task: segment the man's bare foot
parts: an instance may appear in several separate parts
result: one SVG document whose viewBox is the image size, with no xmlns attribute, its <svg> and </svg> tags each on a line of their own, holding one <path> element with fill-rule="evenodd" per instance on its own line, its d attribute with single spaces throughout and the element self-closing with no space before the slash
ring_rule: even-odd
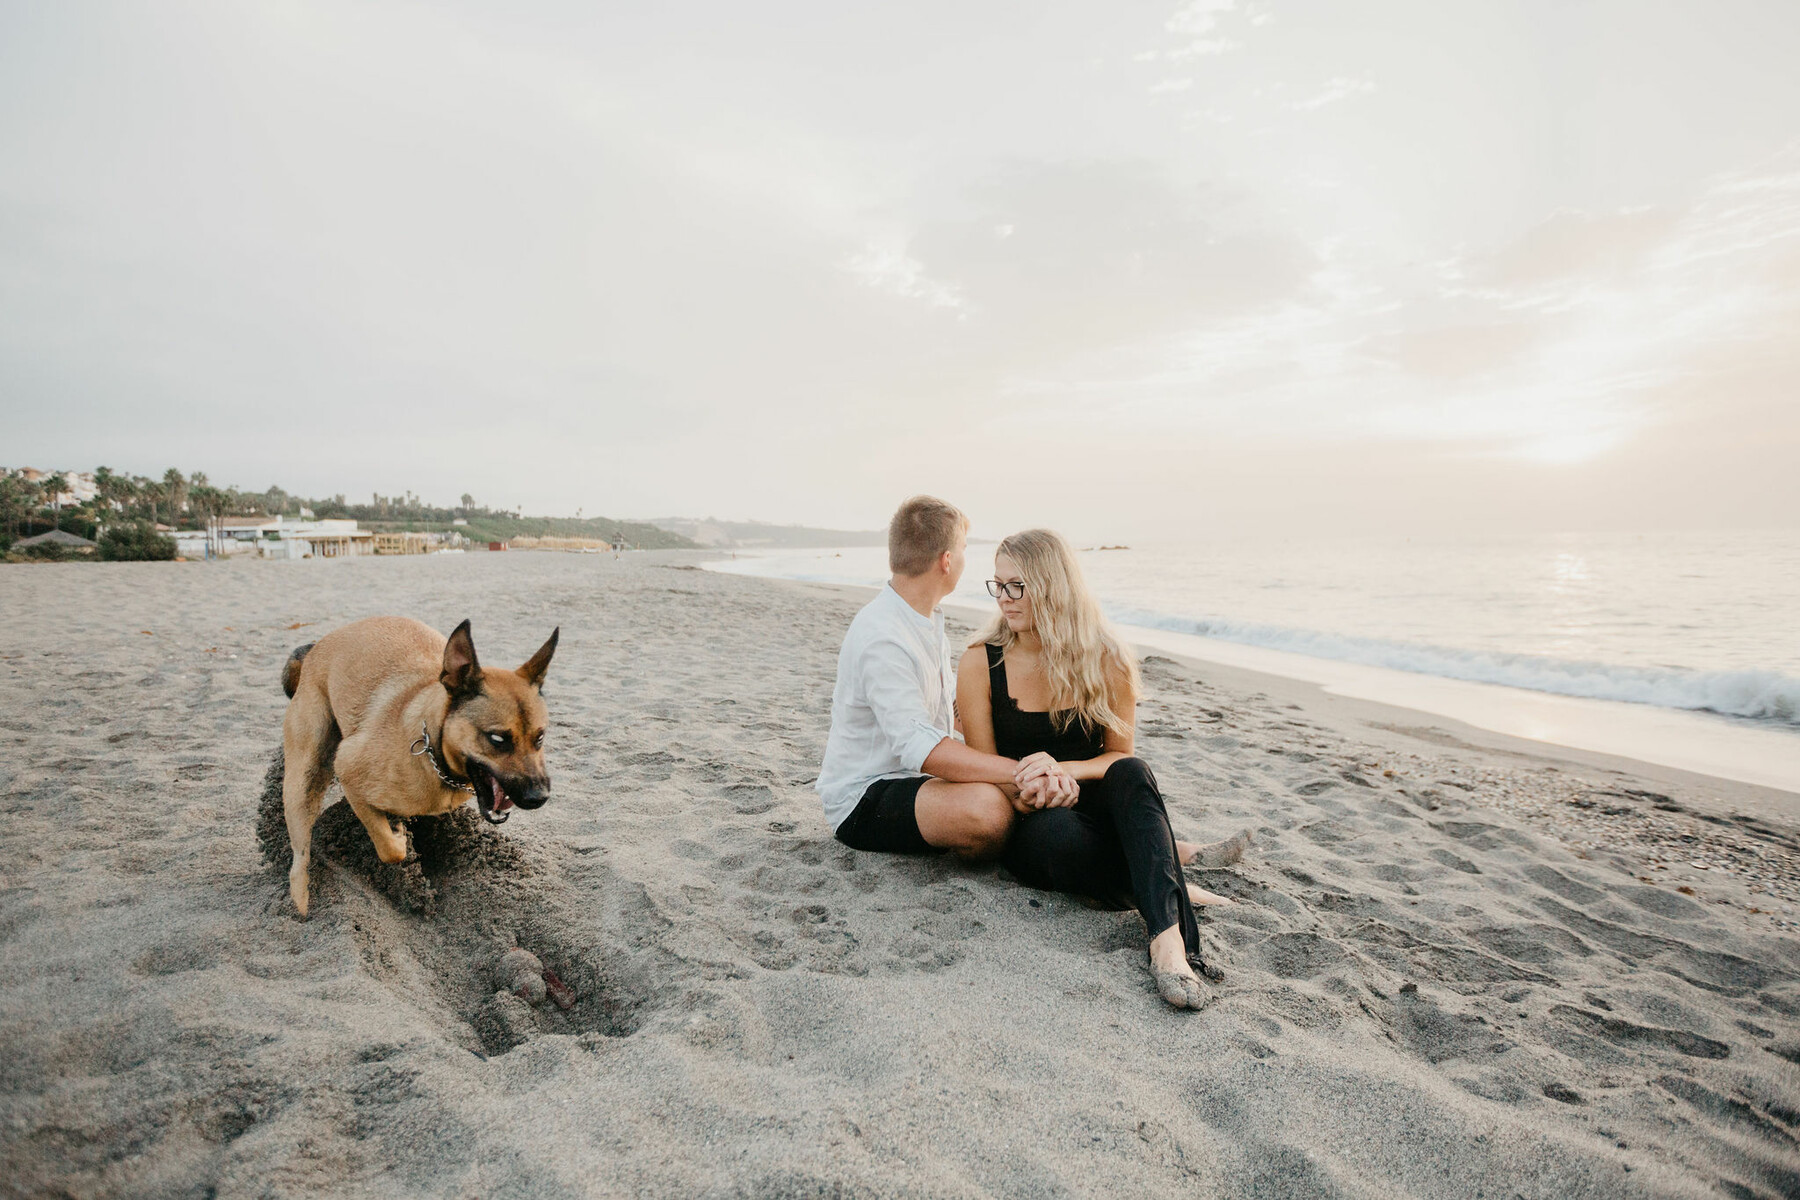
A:
<svg viewBox="0 0 1800 1200">
<path fill-rule="evenodd" d="M 1218 869 L 1238 863 L 1252 842 L 1251 830 L 1245 828 L 1231 838 L 1219 842 L 1200 844 L 1177 840 L 1176 845 L 1179 861 L 1183 866 L 1198 865 L 1206 869 Z"/>
<path fill-rule="evenodd" d="M 1236 902 L 1230 898 L 1202 889 L 1191 883 L 1186 885 L 1191 905 L 1208 905 L 1231 904 Z"/>
</svg>

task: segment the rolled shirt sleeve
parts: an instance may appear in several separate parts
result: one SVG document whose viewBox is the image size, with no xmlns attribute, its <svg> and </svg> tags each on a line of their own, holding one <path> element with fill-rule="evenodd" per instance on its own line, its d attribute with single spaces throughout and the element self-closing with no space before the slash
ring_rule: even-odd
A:
<svg viewBox="0 0 1800 1200">
<path fill-rule="evenodd" d="M 917 659 L 893 640 L 879 640 L 867 647 L 862 683 L 864 698 L 891 750 L 906 771 L 921 772 L 926 759 L 945 738 L 953 737 L 953 731 L 936 726 L 924 702 L 926 680 L 920 678 Z"/>
</svg>

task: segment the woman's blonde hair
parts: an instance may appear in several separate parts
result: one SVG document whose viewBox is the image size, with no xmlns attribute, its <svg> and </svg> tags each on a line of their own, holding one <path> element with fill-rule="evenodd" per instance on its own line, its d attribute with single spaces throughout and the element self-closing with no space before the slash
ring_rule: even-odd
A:
<svg viewBox="0 0 1800 1200">
<path fill-rule="evenodd" d="M 1113 631 L 1087 587 L 1080 565 L 1067 541 L 1051 530 L 1035 529 L 1013 534 L 1000 542 L 996 553 L 1008 555 L 1017 565 L 1030 598 L 1048 686 L 1052 721 L 1063 732 L 1077 719 L 1088 729 L 1102 727 L 1129 734 L 1133 726 L 1133 711 L 1114 712 L 1109 697 L 1109 678 L 1123 672 L 1127 685 L 1127 697 L 1134 705 L 1141 686 L 1135 657 Z M 1007 649 L 1018 639 L 1000 614 L 982 635 L 980 641 Z"/>
</svg>

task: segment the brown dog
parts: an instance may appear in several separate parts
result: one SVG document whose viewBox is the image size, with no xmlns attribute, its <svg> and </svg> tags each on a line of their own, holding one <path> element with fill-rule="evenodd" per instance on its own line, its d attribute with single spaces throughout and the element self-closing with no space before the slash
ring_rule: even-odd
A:
<svg viewBox="0 0 1800 1200">
<path fill-rule="evenodd" d="M 292 850 L 290 894 L 301 917 L 309 911 L 310 836 L 334 772 L 383 863 L 399 863 L 406 855 L 406 839 L 395 818 L 443 814 L 474 797 L 485 820 L 501 824 L 513 808 L 537 809 L 549 799 L 551 788 L 542 753 L 547 715 L 540 688 L 558 641 L 559 630 L 517 671 L 480 667 L 465 619 L 447 639 L 419 621 L 392 616 L 359 620 L 293 651 L 283 671 L 283 687 L 290 699 L 284 722 L 283 804 Z"/>
</svg>

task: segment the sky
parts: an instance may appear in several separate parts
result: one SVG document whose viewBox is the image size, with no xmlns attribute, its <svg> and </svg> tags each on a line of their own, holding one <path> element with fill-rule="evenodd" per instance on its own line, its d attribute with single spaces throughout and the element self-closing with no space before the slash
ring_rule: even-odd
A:
<svg viewBox="0 0 1800 1200">
<path fill-rule="evenodd" d="M 554 514 L 699 515 L 875 529 L 905 495 L 928 490 L 963 505 L 983 533 L 1050 524 L 1084 540 L 1275 532 L 1763 528 L 1800 525 L 1800 5 L 1787 2 L 1112 0 L 1093 3 L 392 3 L 0 3 L 0 465 L 206 472 L 214 483 L 313 495 L 411 492 Z"/>
</svg>

